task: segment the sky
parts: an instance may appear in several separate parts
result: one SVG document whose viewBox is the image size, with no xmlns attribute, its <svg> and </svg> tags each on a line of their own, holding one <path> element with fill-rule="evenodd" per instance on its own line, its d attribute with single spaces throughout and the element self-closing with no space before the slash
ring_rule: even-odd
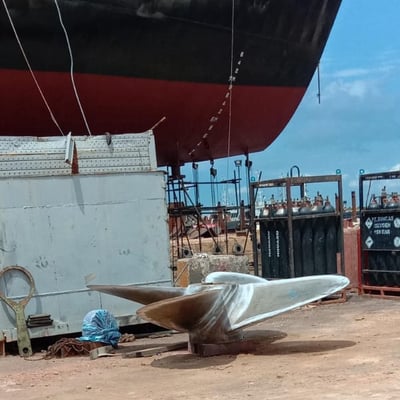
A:
<svg viewBox="0 0 400 400">
<path fill-rule="evenodd" d="M 338 14 L 320 62 L 321 103 L 318 103 L 318 86 L 316 73 L 313 78 L 303 99 L 293 117 L 277 139 L 264 151 L 251 154 L 250 159 L 253 163 L 253 177 L 262 174 L 262 180 L 286 177 L 293 165 L 297 165 L 304 176 L 327 175 L 336 174 L 339 169 L 343 180 L 343 200 L 351 205 L 351 192 L 355 190 L 357 202 L 360 169 L 367 173 L 400 170 L 400 0 L 343 0 Z M 234 160 L 241 157 L 216 161 L 215 167 L 219 170 L 219 180 L 233 178 Z M 388 192 L 400 191 L 400 179 L 388 182 L 376 182 L 371 190 L 379 194 L 384 183 Z M 209 179 L 209 163 L 200 163 L 200 176 Z M 221 189 L 218 193 L 220 201 L 231 195 Z M 244 180 L 240 190 L 245 198 L 247 190 Z M 188 179 L 192 177 L 191 169 L 187 167 Z M 336 185 L 325 191 L 336 191 Z"/>
</svg>

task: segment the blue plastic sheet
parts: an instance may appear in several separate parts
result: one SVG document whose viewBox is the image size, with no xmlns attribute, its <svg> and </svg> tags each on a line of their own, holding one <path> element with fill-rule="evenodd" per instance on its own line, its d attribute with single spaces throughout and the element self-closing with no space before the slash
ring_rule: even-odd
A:
<svg viewBox="0 0 400 400">
<path fill-rule="evenodd" d="M 83 321 L 82 328 L 82 335 L 79 339 L 83 341 L 100 342 L 117 347 L 121 334 L 119 331 L 118 323 L 112 314 L 106 310 L 102 309 L 93 310 L 86 314 Z"/>
</svg>

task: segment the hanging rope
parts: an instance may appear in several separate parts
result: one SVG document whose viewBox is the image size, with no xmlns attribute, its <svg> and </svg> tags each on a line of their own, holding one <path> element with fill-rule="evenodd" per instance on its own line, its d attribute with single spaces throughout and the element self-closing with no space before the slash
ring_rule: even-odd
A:
<svg viewBox="0 0 400 400">
<path fill-rule="evenodd" d="M 25 52 L 18 34 L 15 27 L 11 16 L 7 7 L 6 0 L 2 0 L 3 5 L 4 7 L 11 26 L 26 64 L 28 68 L 36 86 L 45 105 L 48 111 L 53 122 L 56 126 L 61 134 L 64 136 L 64 134 L 53 113 L 51 109 L 37 80 L 30 63 Z"/>
<path fill-rule="evenodd" d="M 199 174 L 198 167 L 199 167 L 197 163 L 192 163 L 192 168 L 193 178 L 195 193 L 195 204 L 198 205 L 199 205 L 200 201 L 199 200 Z"/>
<path fill-rule="evenodd" d="M 235 17 L 235 0 L 232 0 L 231 23 L 231 43 L 230 66 L 229 89 L 229 97 L 228 120 L 228 126 L 227 149 L 227 156 L 226 175 L 228 180 L 229 174 L 230 156 L 231 136 L 232 114 L 232 107 L 233 89 L 234 77 L 233 73 L 234 59 L 234 39 Z M 224 193 L 225 191 L 225 198 L 228 199 L 228 186 L 226 183 Z"/>
<path fill-rule="evenodd" d="M 233 85 L 234 79 L 233 73 L 234 55 L 234 38 L 235 16 L 235 0 L 232 0 L 231 26 L 231 44 L 230 67 L 229 90 L 229 110 L 228 129 L 227 152 L 227 156 L 229 160 L 230 155 L 231 135 L 231 131 L 232 109 Z"/>
<path fill-rule="evenodd" d="M 217 174 L 217 170 L 214 167 L 214 161 L 211 161 L 210 164 L 211 165 L 210 170 L 210 176 L 211 188 L 210 186 L 211 192 L 211 198 L 212 206 L 214 206 L 216 205 L 216 201 L 215 188 L 216 184 L 215 182 Z"/>
<path fill-rule="evenodd" d="M 87 131 L 90 137 L 92 133 L 90 129 L 79 97 L 74 78 L 74 62 L 69 38 L 68 33 L 62 19 L 61 11 L 57 0 L 54 1 L 57 11 L 59 18 L 60 23 L 64 33 L 67 44 L 68 49 L 70 58 L 70 76 L 75 96 L 77 102 Z"/>
</svg>

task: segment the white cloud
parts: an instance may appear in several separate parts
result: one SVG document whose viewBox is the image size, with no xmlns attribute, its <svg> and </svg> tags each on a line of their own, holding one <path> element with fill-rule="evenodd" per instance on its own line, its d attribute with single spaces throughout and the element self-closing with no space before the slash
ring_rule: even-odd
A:
<svg viewBox="0 0 400 400">
<path fill-rule="evenodd" d="M 400 169 L 400 163 L 397 164 L 390 168 L 391 171 L 399 171 Z"/>
<path fill-rule="evenodd" d="M 388 62 L 384 64 L 370 68 L 352 68 L 339 70 L 327 76 L 329 84 L 324 89 L 324 95 L 330 97 L 335 97 L 343 95 L 347 95 L 351 98 L 362 99 L 373 96 L 381 95 L 386 84 L 385 77 L 389 79 L 389 75 L 400 68 L 400 64 L 398 65 L 393 61 L 390 63 Z"/>
<path fill-rule="evenodd" d="M 359 180 L 353 179 L 349 181 L 347 186 L 349 186 L 347 187 L 354 190 L 358 190 L 359 186 Z"/>
<path fill-rule="evenodd" d="M 363 76 L 367 75 L 371 73 L 371 69 L 359 68 L 354 68 L 352 69 L 346 69 L 338 71 L 331 75 L 335 78 L 349 78 Z"/>
<path fill-rule="evenodd" d="M 396 60 L 386 60 L 379 65 L 367 68 L 359 67 L 361 68 L 351 68 L 339 70 L 332 73 L 330 77 L 337 78 L 341 78 L 346 79 L 353 78 L 357 78 L 369 76 L 377 76 L 382 77 L 383 74 L 389 73 L 399 68 L 399 62 L 396 58 Z"/>
<path fill-rule="evenodd" d="M 371 87 L 370 88 L 369 82 L 365 81 L 357 80 L 359 81 L 354 81 L 350 83 L 344 84 L 342 85 L 343 91 L 352 97 L 363 98 L 370 91 Z"/>
<path fill-rule="evenodd" d="M 343 94 L 348 96 L 354 98 L 362 99 L 373 94 L 379 93 L 378 92 L 375 81 L 369 80 L 355 80 L 348 82 L 341 80 L 336 80 L 328 85 L 325 89 L 324 97 L 336 97 Z"/>
<path fill-rule="evenodd" d="M 378 55 L 378 58 L 383 66 L 387 66 L 391 68 L 391 69 L 395 68 L 399 68 L 400 64 L 400 57 L 399 50 L 397 49 L 387 49 L 389 50 L 382 51 L 380 55 Z"/>
</svg>

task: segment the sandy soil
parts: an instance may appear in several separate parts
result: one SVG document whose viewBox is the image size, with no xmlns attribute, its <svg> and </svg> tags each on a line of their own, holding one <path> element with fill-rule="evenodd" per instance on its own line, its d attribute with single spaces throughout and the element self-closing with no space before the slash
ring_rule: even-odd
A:
<svg viewBox="0 0 400 400">
<path fill-rule="evenodd" d="M 239 399 L 352 399 L 400 399 L 400 301 L 353 296 L 344 303 L 310 306 L 281 315 L 257 325 L 251 329 L 266 337 L 253 354 L 226 355 L 202 358 L 192 354 L 185 350 L 164 353 L 144 358 L 123 358 L 121 354 L 91 360 L 85 356 L 70 358 L 43 360 L 38 352 L 29 361 L 16 356 L 0 357 L 0 400 L 53 399 L 146 399 L 150 400 Z M 143 345 L 150 343 L 155 345 L 178 342 L 187 339 L 186 335 L 180 334 L 156 339 L 142 339 L 123 345 L 120 351 L 134 350 Z"/>
</svg>

